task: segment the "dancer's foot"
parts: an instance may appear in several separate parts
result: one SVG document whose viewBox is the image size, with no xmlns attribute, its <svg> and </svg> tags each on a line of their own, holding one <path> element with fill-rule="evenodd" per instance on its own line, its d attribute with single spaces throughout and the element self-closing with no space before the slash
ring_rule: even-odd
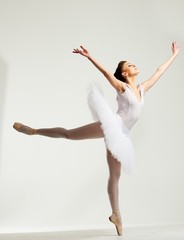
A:
<svg viewBox="0 0 184 240">
<path fill-rule="evenodd" d="M 109 218 L 110 221 L 115 225 L 116 229 L 118 235 L 121 236 L 122 234 L 122 224 L 121 217 L 119 212 L 113 212 L 113 213 Z"/>
<path fill-rule="evenodd" d="M 36 129 L 34 129 L 30 127 L 29 127 L 17 122 L 15 122 L 13 126 L 13 128 L 19 132 L 29 135 L 33 135 L 36 134 Z"/>
</svg>

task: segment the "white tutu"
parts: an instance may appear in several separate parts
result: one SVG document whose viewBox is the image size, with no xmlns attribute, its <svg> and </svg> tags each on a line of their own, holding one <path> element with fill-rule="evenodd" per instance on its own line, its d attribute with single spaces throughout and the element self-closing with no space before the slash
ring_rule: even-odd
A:
<svg viewBox="0 0 184 240">
<path fill-rule="evenodd" d="M 133 147 L 131 141 L 127 135 L 129 131 L 129 130 L 125 125 L 123 121 L 119 115 L 113 113 L 109 105 L 103 96 L 102 92 L 99 89 L 96 85 L 97 84 L 92 83 L 89 88 L 88 101 L 89 106 L 92 114 L 95 121 L 100 121 L 101 125 L 104 135 L 105 143 L 107 148 L 118 161 L 121 162 L 122 168 L 124 172 L 130 174 L 133 172 L 134 168 L 134 152 Z"/>
</svg>

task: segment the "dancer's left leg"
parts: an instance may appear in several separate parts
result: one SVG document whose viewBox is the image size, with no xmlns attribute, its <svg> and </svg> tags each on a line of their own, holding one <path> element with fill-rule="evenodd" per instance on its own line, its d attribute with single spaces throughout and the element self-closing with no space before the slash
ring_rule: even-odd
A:
<svg viewBox="0 0 184 240">
<path fill-rule="evenodd" d="M 109 169 L 109 174 L 110 172 L 108 183 L 108 190 L 109 198 L 112 210 L 112 214 L 109 218 L 110 221 L 115 224 L 118 235 L 122 235 L 122 226 L 120 210 L 119 205 L 119 191 L 118 186 L 121 173 L 121 163 L 119 162 L 114 158 L 109 150 L 107 150 L 107 158 Z"/>
</svg>

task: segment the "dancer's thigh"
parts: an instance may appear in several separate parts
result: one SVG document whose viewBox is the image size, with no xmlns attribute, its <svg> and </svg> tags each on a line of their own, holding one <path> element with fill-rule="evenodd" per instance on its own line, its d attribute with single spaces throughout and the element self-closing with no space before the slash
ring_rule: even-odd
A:
<svg viewBox="0 0 184 240">
<path fill-rule="evenodd" d="M 107 160 L 109 168 L 110 175 L 113 179 L 114 178 L 120 179 L 119 178 L 121 174 L 121 163 L 114 158 L 109 150 L 107 148 Z"/>
<path fill-rule="evenodd" d="M 69 139 L 78 140 L 88 139 L 103 138 L 104 136 L 103 132 L 100 125 L 101 125 L 100 122 L 93 122 L 95 123 L 88 124 L 74 129 L 68 130 L 68 135 Z"/>
</svg>

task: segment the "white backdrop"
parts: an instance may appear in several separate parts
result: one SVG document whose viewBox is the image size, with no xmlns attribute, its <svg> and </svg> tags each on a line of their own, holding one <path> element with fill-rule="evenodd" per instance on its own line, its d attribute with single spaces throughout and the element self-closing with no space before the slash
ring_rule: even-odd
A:
<svg viewBox="0 0 184 240">
<path fill-rule="evenodd" d="M 108 221 L 110 210 L 106 188 L 108 173 L 103 140 L 71 141 L 60 139 L 54 139 L 37 136 L 31 137 L 18 133 L 12 129 L 13 121 L 19 121 L 34 127 L 51 127 L 60 126 L 71 128 L 92 122 L 86 99 L 88 82 L 98 79 L 112 108 L 116 111 L 115 92 L 108 84 L 104 78 L 85 58 L 72 54 L 72 50 L 82 44 L 90 50 L 91 54 L 113 72 L 119 60 L 130 60 L 137 64 L 140 70 L 139 81 L 146 80 L 171 54 L 171 41 L 176 40 L 181 48 L 181 52 L 176 61 L 158 83 L 145 97 L 145 105 L 141 118 L 130 134 L 135 147 L 137 162 L 136 173 L 132 176 L 122 175 L 120 186 L 120 200 L 124 226 L 131 226 L 180 223 L 184 222 L 183 193 L 184 185 L 183 120 L 184 122 L 183 97 L 184 82 L 183 77 L 183 54 L 182 50 L 184 42 L 183 21 L 183 14 L 184 2 L 180 0 L 170 0 L 152 1 L 142 0 L 136 1 L 107 0 L 0 0 L 0 135 L 0 232 L 45 231 L 113 227 Z"/>
</svg>

